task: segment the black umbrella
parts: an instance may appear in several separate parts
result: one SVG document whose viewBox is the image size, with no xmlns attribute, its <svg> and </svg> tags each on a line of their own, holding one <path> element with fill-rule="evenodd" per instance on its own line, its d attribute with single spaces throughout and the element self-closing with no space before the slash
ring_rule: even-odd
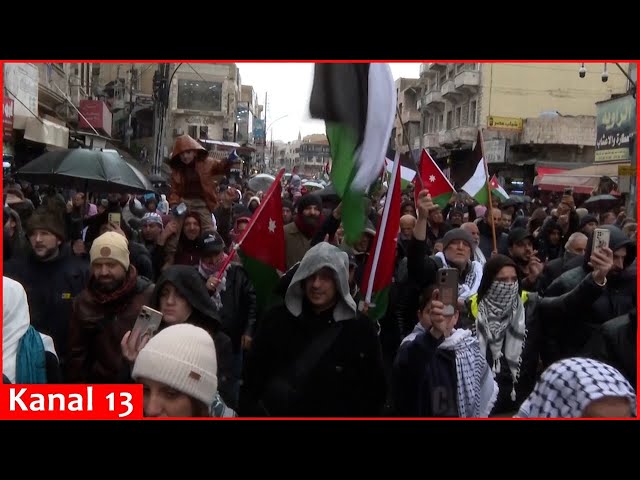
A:
<svg viewBox="0 0 640 480">
<path fill-rule="evenodd" d="M 606 194 L 592 196 L 583 203 L 583 207 L 593 211 L 596 210 L 607 210 L 612 208 L 618 205 L 621 199 L 612 195 Z"/>
<path fill-rule="evenodd" d="M 264 192 L 267 191 L 275 179 L 275 177 L 271 175 L 267 174 L 257 174 L 248 181 L 248 188 L 255 192 L 262 191 Z"/>
<path fill-rule="evenodd" d="M 104 193 L 144 193 L 153 191 L 153 186 L 141 172 L 114 153 L 85 149 L 69 149 L 48 152 L 35 159 L 17 171 L 18 178 L 23 179 L 37 185 L 42 184 L 75 189 L 86 192 L 90 191 Z"/>
</svg>

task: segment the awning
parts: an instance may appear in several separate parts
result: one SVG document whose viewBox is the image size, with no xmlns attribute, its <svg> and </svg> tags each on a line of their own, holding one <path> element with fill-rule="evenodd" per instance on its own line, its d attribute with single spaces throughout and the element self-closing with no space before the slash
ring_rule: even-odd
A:
<svg viewBox="0 0 640 480">
<path fill-rule="evenodd" d="M 550 168 L 540 167 L 536 167 L 537 175 L 534 180 L 534 185 L 538 185 L 543 177 L 546 175 L 555 174 L 559 174 L 563 173 L 567 171 L 566 169 Z"/>
<path fill-rule="evenodd" d="M 32 117 L 28 117 L 26 121 L 24 139 L 44 144 L 61 148 L 68 148 L 69 136 L 69 129 L 65 127 L 45 119 Z"/>
<path fill-rule="evenodd" d="M 619 164 L 609 164 L 607 165 L 594 165 L 587 167 L 556 174 L 547 174 L 538 177 L 538 186 L 541 190 L 554 191 L 562 191 L 566 188 L 573 188 L 575 193 L 590 194 L 599 184 L 601 176 L 609 176 L 614 182 L 618 182 L 618 168 Z"/>
</svg>

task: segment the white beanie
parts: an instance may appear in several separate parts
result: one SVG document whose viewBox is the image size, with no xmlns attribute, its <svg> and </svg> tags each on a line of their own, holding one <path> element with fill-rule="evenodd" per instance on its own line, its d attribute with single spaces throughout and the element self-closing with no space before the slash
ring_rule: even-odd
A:
<svg viewBox="0 0 640 480">
<path fill-rule="evenodd" d="M 138 354 L 131 377 L 136 381 L 141 377 L 162 383 L 202 402 L 208 406 L 212 405 L 217 391 L 218 382 L 217 377 L 217 363 L 215 346 L 212 338 L 208 332 L 201 328 L 186 323 L 182 323 L 165 328 L 153 337 Z"/>
</svg>

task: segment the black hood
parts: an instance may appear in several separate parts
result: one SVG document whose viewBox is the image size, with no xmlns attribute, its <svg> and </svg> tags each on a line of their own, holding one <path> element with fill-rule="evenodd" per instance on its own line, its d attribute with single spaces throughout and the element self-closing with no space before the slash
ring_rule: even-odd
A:
<svg viewBox="0 0 640 480">
<path fill-rule="evenodd" d="M 221 318 L 219 313 L 212 302 L 204 281 L 198 270 L 194 266 L 180 265 L 175 265 L 168 268 L 163 272 L 155 286 L 151 299 L 151 307 L 159 310 L 159 301 L 160 293 L 165 284 L 171 283 L 188 302 L 201 321 L 208 323 L 216 329 L 218 329 L 221 323 Z"/>
<path fill-rule="evenodd" d="M 636 249 L 634 248 L 634 240 L 630 238 L 619 228 L 613 225 L 602 225 L 597 228 L 609 230 L 610 234 L 609 248 L 614 252 L 623 247 L 627 247 L 627 255 L 625 259 L 625 267 L 630 265 L 635 260 L 636 254 Z M 588 272 L 592 271 L 592 269 L 588 264 L 590 260 L 590 252 L 592 251 L 593 239 L 593 231 L 588 237 L 587 245 L 583 263 L 584 268 Z"/>
</svg>

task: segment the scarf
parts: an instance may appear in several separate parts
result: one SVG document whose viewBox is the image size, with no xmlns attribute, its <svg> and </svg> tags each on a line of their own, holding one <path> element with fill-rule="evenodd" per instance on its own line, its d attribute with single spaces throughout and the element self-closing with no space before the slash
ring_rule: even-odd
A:
<svg viewBox="0 0 640 480">
<path fill-rule="evenodd" d="M 458 297 L 462 300 L 466 300 L 477 292 L 482 278 L 483 268 L 481 264 L 477 261 L 471 261 L 469 270 L 465 278 L 463 283 L 458 285 Z M 445 268 L 450 268 L 443 252 L 438 252 L 435 256 L 441 260 Z"/>
<path fill-rule="evenodd" d="M 324 223 L 324 218 L 323 214 L 318 217 L 315 225 L 311 225 L 305 222 L 302 214 L 296 214 L 294 217 L 294 222 L 299 231 L 306 237 L 304 238 L 310 239 L 314 236 Z"/>
<path fill-rule="evenodd" d="M 227 254 L 223 252 L 215 264 L 206 264 L 201 261 L 199 263 L 198 270 L 203 277 L 207 279 L 211 276 L 217 276 L 228 258 Z M 221 291 L 222 292 L 226 290 L 227 271 L 226 269 L 222 276 L 221 281 L 215 291 L 210 294 L 211 300 L 219 311 L 222 307 Z"/>
<path fill-rule="evenodd" d="M 636 416 L 636 395 L 634 389 L 618 370 L 601 362 L 586 358 L 569 358 L 557 362 L 552 365 L 543 373 L 531 394 L 522 404 L 516 418 L 577 418 L 582 417 L 584 409 L 592 402 L 605 397 L 625 397 L 629 400 L 632 412 Z"/>
<path fill-rule="evenodd" d="M 481 249 L 477 246 L 474 250 L 474 254 L 475 260 L 483 266 L 486 264 L 486 258 L 483 253 Z"/>
<path fill-rule="evenodd" d="M 494 374 L 500 373 L 501 360 L 504 346 L 504 356 L 511 372 L 513 383 L 511 398 L 515 402 L 515 386 L 519 377 L 521 358 L 526 336 L 525 315 L 524 306 L 518 292 L 518 283 L 511 283 L 494 281 L 486 295 L 479 303 L 476 321 L 476 329 L 481 351 L 485 356 L 488 345 L 493 358 L 493 369 Z"/>
<path fill-rule="evenodd" d="M 30 325 L 26 332 L 22 337 L 19 342 L 16 361 L 16 384 L 47 384 L 47 378 L 45 349 L 44 343 L 39 333 Z"/>
<path fill-rule="evenodd" d="M 438 348 L 455 352 L 455 357 L 457 380 L 457 395 L 459 418 L 488 418 L 497 399 L 498 387 L 483 353 L 481 352 L 478 339 L 472 335 L 470 330 L 454 329 L 451 336 L 445 339 Z"/>
<path fill-rule="evenodd" d="M 95 279 L 93 276 L 90 281 L 89 289 L 96 302 L 102 305 L 117 301 L 128 295 L 130 293 L 135 289 L 137 281 L 137 271 L 134 265 L 130 265 L 128 272 L 123 285 L 115 291 L 110 293 L 104 293 L 95 289 Z M 126 302 L 120 302 L 118 309 L 119 310 L 127 307 Z"/>
</svg>

